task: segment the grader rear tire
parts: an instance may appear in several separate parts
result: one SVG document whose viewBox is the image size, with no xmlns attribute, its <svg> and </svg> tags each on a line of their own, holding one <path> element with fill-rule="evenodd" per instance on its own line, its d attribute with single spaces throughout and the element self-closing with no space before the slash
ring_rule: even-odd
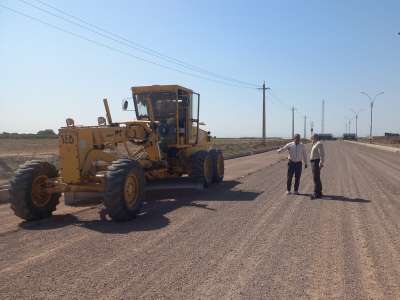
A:
<svg viewBox="0 0 400 300">
<path fill-rule="evenodd" d="M 47 193 L 44 189 L 47 179 L 58 177 L 58 172 L 55 166 L 49 163 L 35 160 L 36 161 L 29 161 L 22 165 L 20 167 L 11 181 L 10 196 L 11 207 L 15 214 L 17 216 L 28 221 L 43 219 L 50 217 L 58 204 L 59 203 L 60 193 Z"/>
<path fill-rule="evenodd" d="M 210 149 L 210 155 L 212 159 L 213 171 L 213 177 L 212 182 L 215 183 L 219 183 L 223 181 L 224 175 L 224 159 L 223 154 L 221 150 L 212 149 L 211 151 Z"/>
<path fill-rule="evenodd" d="M 208 187 L 212 182 L 213 171 L 212 170 L 212 160 L 209 152 L 205 151 L 200 151 L 195 153 L 191 156 L 190 163 L 190 177 L 204 185 L 204 187 Z"/>
<path fill-rule="evenodd" d="M 135 218 L 140 211 L 145 195 L 145 178 L 143 170 L 139 163 L 135 161 L 127 159 L 121 159 L 114 162 L 110 165 L 106 174 L 105 181 L 104 204 L 109 215 L 114 221 L 127 221 Z"/>
</svg>

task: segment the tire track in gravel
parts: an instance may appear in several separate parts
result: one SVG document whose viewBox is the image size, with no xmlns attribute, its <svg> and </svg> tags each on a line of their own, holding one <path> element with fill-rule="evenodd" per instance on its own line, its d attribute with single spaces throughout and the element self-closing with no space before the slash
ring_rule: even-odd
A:
<svg viewBox="0 0 400 300">
<path fill-rule="evenodd" d="M 386 217 L 380 219 L 376 209 L 382 209 L 382 203 L 390 200 L 394 200 L 384 189 L 377 187 L 373 189 L 373 203 L 364 210 L 360 211 L 360 219 L 362 223 L 368 245 L 369 254 L 368 255 L 370 264 L 376 274 L 377 281 L 379 284 L 381 292 L 380 298 L 386 298 L 390 297 L 394 299 L 400 295 L 400 271 L 398 267 L 400 263 L 399 239 L 398 235 L 391 234 L 396 230 L 388 230 L 389 226 L 396 222 L 397 218 L 391 219 L 393 222 L 389 224 Z M 359 173 L 363 175 L 357 182 L 356 188 L 358 193 L 361 193 L 359 186 L 364 187 L 368 186 L 373 187 L 375 181 L 371 179 L 373 172 L 365 172 L 361 166 L 368 166 L 372 164 L 367 164 L 362 160 L 356 161 L 360 157 L 356 157 L 352 160 L 354 168 L 358 169 Z M 384 287 L 389 285 L 390 289 L 384 289 Z M 384 249 L 381 245 L 385 245 Z"/>
<path fill-rule="evenodd" d="M 88 245 L 85 244 L 87 243 L 80 243 L 82 244 L 78 246 L 81 248 L 90 247 L 91 242 L 92 243 L 95 244 L 98 242 L 95 240 L 91 239 L 88 241 Z M 120 241 L 115 243 L 114 247 L 118 248 L 119 244 L 123 248 L 124 241 Z M 197 221 L 189 218 L 187 221 L 189 222 L 190 221 L 194 223 Z M 90 270 L 82 270 L 85 272 L 90 272 Z M 131 255 L 135 254 L 131 252 L 127 254 Z M 224 201 L 219 204 L 224 205 Z M 70 266 L 66 266 L 67 269 L 71 267 Z M 160 235 L 158 235 L 159 241 L 160 239 Z M 146 245 L 150 247 L 153 245 Z M 79 267 L 74 265 L 73 265 L 73 267 Z M 157 248 L 153 247 L 151 248 L 155 249 Z M 53 261 L 49 261 L 48 264 L 49 262 L 51 263 Z M 143 246 L 143 242 L 141 245 Z M 68 249 L 66 250 L 70 250 L 72 249 Z M 101 245 L 101 244 L 102 243 L 98 244 Z M 137 251 L 132 251 L 135 252 Z M 182 223 L 181 225 L 183 225 Z M 171 226 L 170 228 L 172 228 Z M 95 252 L 94 254 L 96 254 Z M 82 266 L 81 267 L 82 269 Z"/>
<path fill-rule="evenodd" d="M 315 251 L 313 258 L 313 263 L 309 266 L 312 270 L 312 281 L 306 293 L 309 297 L 313 299 L 344 298 L 345 292 L 345 281 L 343 280 L 345 272 L 345 268 L 343 259 L 345 251 L 342 232 L 344 231 L 343 220 L 343 211 L 345 204 L 344 202 L 317 200 L 312 200 L 320 204 L 320 216 L 319 216 L 321 227 L 318 231 L 315 237 L 318 251 Z M 343 191 L 343 183 L 342 176 L 337 176 L 344 172 L 344 167 L 341 163 L 336 169 L 332 168 L 332 162 L 338 162 L 341 158 L 338 151 L 329 151 L 328 159 L 325 170 L 322 170 L 322 179 L 324 186 L 324 193 L 338 195 L 342 195 Z M 329 181 L 329 185 L 325 184 Z"/>
<path fill-rule="evenodd" d="M 301 239 L 310 235 L 307 229 L 313 231 L 312 226 L 306 229 L 302 223 L 302 218 L 311 214 L 303 207 L 306 203 L 301 196 L 292 196 L 276 200 L 289 203 L 288 212 L 284 218 L 279 218 L 273 219 L 275 223 L 266 223 L 242 255 L 237 258 L 237 263 L 240 267 L 237 279 L 235 279 L 235 274 L 228 269 L 224 277 L 230 280 L 225 280 L 224 284 L 227 288 L 220 296 L 227 299 L 244 297 L 245 298 L 274 298 L 273 288 L 271 283 L 285 283 L 279 279 L 283 276 L 279 271 L 283 268 L 299 268 L 299 265 L 305 265 L 310 262 L 307 256 L 302 255 L 306 250 L 295 241 L 291 237 L 296 236 Z M 303 283 L 307 285 L 309 274 L 306 272 L 301 275 Z M 297 295 L 301 294 L 304 288 L 300 287 L 296 293 L 289 293 L 283 296 Z M 297 285 L 296 284 L 286 286 L 288 292 Z M 317 222 L 317 218 L 310 218 Z M 267 291 L 265 291 L 266 285 L 268 285 Z M 286 275 L 291 276 L 289 271 Z M 293 272 L 294 277 L 298 277 Z M 275 267 L 279 264 L 279 268 Z"/>
<path fill-rule="evenodd" d="M 361 286 L 359 286 L 355 297 L 360 297 L 371 299 L 383 299 L 383 292 L 380 286 L 377 271 L 375 267 L 373 256 L 373 249 L 371 249 L 366 230 L 366 226 L 359 210 L 366 209 L 365 205 L 356 207 L 353 209 L 346 211 L 346 213 L 348 224 L 351 228 L 351 241 L 355 249 L 354 257 L 360 274 L 359 278 Z M 354 196 L 359 196 L 358 184 L 360 183 L 361 173 L 356 172 L 356 165 L 354 162 L 354 155 L 352 152 L 346 153 L 342 150 L 348 172 L 347 174 L 355 174 L 352 176 L 348 176 L 345 192 L 349 195 Z M 372 204 L 367 202 L 367 206 Z M 359 176 L 353 176 L 357 174 Z"/>
<path fill-rule="evenodd" d="M 346 143 L 326 142 L 327 160 L 322 176 L 326 199 L 310 200 L 304 196 L 283 196 L 287 165 L 281 161 L 234 181 L 228 181 L 203 193 L 182 193 L 162 194 L 145 205 L 145 213 L 134 221 L 121 224 L 98 221 L 97 208 L 61 217 L 67 218 L 62 226 L 49 222 L 0 235 L 0 293 L 2 298 L 105 298 L 242 299 L 345 298 L 399 299 L 400 293 L 400 260 L 399 225 L 400 191 L 398 167 L 390 165 L 399 161 L 397 157 Z M 302 190 L 312 191 L 312 181 L 309 169 L 302 176 Z"/>
<path fill-rule="evenodd" d="M 278 211 L 270 211 L 268 207 L 265 207 L 263 215 L 257 219 L 254 217 L 255 222 L 251 229 L 245 231 L 242 238 L 235 238 L 239 242 L 236 246 L 219 264 L 217 269 L 213 271 L 211 276 L 197 289 L 196 293 L 205 298 L 221 298 L 232 298 L 234 294 L 238 294 L 240 290 L 253 274 L 252 271 L 263 261 L 265 252 L 270 252 L 270 247 L 273 247 L 273 241 L 279 237 L 286 229 L 287 223 L 300 209 L 300 203 L 297 201 L 291 201 L 286 197 L 282 196 L 273 201 L 281 206 Z M 268 192 L 275 194 L 282 194 L 282 181 L 278 186 Z M 261 232 L 269 237 L 261 242 L 260 238 Z M 227 295 L 224 290 L 228 291 Z"/>
<path fill-rule="evenodd" d="M 209 227 L 214 228 L 219 228 L 218 232 L 212 231 L 205 235 L 204 239 L 200 240 L 200 246 L 208 243 L 208 251 L 200 253 L 202 258 L 207 258 L 206 262 L 202 263 L 203 259 L 192 262 L 188 264 L 178 260 L 172 262 L 175 266 L 174 270 L 179 270 L 178 278 L 174 277 L 174 272 L 169 271 L 169 274 L 175 282 L 180 282 L 184 283 L 178 288 L 188 292 L 193 291 L 192 285 L 197 283 L 196 279 L 201 278 L 201 274 L 206 274 L 211 272 L 220 265 L 224 257 L 229 256 L 229 250 L 236 246 L 235 241 L 240 242 L 249 233 L 242 229 L 249 227 L 253 222 L 257 220 L 256 216 L 260 216 L 263 218 L 267 215 L 271 215 L 271 212 L 280 211 L 284 211 L 279 202 L 277 207 L 275 203 L 269 201 L 265 204 L 257 198 L 247 210 L 238 209 L 235 205 L 230 204 L 224 207 L 223 215 L 218 218 L 213 220 L 214 224 Z M 258 187 L 265 184 L 256 173 L 246 179 L 246 189 L 252 190 L 260 188 Z M 276 180 L 268 186 L 263 195 L 258 196 L 264 200 L 265 195 L 270 192 L 270 186 L 281 186 L 281 182 Z M 153 293 L 158 290 L 162 289 L 162 287 L 153 288 L 149 290 L 148 284 L 144 283 L 142 287 L 146 292 L 144 296 L 149 293 Z M 192 281 L 187 282 L 187 278 L 192 270 L 196 268 L 197 277 Z M 165 287 L 172 292 L 178 287 L 174 286 L 169 286 L 169 281 L 165 281 Z M 154 272 L 154 277 L 151 281 L 156 281 L 157 277 L 164 272 Z M 197 248 L 190 244 L 194 241 L 189 241 L 190 248 Z M 265 208 L 260 210 L 260 203 Z M 134 289 L 141 289 L 140 285 Z M 169 266 L 164 267 L 167 271 Z M 160 263 L 156 262 L 157 266 Z"/>
</svg>

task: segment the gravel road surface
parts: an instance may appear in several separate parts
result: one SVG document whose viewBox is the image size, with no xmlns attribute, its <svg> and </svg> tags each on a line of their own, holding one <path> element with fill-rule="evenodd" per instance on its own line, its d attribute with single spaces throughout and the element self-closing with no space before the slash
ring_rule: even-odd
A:
<svg viewBox="0 0 400 300">
<path fill-rule="evenodd" d="M 349 143 L 326 142 L 327 162 L 322 175 L 326 198 L 317 200 L 308 199 L 313 187 L 309 168 L 304 171 L 301 187 L 302 195 L 284 196 L 286 167 L 285 156 L 272 152 L 227 161 L 226 182 L 203 191 L 154 192 L 148 195 L 143 214 L 135 220 L 127 223 L 116 223 L 99 220 L 99 206 L 81 208 L 60 206 L 54 218 L 37 222 L 25 223 L 14 217 L 8 205 L 0 205 L 0 299 L 36 298 L 125 299 L 292 299 L 296 298 L 313 299 L 400 299 L 400 155 Z"/>
</svg>

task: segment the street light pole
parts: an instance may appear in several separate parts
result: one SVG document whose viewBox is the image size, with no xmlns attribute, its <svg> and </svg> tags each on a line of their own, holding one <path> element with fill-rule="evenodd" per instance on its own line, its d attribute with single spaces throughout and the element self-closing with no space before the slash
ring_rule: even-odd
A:
<svg viewBox="0 0 400 300">
<path fill-rule="evenodd" d="M 356 135 L 356 138 L 358 138 L 358 117 L 360 112 L 364 111 L 364 109 L 363 109 L 356 111 L 353 109 L 350 110 L 355 114 L 356 126 L 355 128 L 356 132 L 355 131 Z"/>
<path fill-rule="evenodd" d="M 383 90 L 382 92 L 381 92 L 377 94 L 372 98 L 370 95 L 365 92 L 359 92 L 362 94 L 368 97 L 370 101 L 370 141 L 372 144 L 372 138 L 373 120 L 373 109 L 374 103 L 375 101 L 378 96 L 384 94 Z"/>
<path fill-rule="evenodd" d="M 346 129 L 345 133 L 348 134 L 352 133 L 351 132 L 351 118 L 350 118 L 346 116 L 345 115 L 346 125 Z"/>
</svg>

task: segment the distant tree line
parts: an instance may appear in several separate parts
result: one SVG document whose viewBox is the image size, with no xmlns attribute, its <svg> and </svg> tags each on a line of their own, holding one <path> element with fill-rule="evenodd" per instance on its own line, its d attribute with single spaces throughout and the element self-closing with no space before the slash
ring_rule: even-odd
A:
<svg viewBox="0 0 400 300">
<path fill-rule="evenodd" d="M 36 134 L 20 133 L 14 133 L 4 132 L 0 133 L 0 139 L 13 139 L 36 138 L 38 139 L 43 138 L 56 138 L 59 136 L 51 129 L 46 129 L 38 131 Z"/>
</svg>

